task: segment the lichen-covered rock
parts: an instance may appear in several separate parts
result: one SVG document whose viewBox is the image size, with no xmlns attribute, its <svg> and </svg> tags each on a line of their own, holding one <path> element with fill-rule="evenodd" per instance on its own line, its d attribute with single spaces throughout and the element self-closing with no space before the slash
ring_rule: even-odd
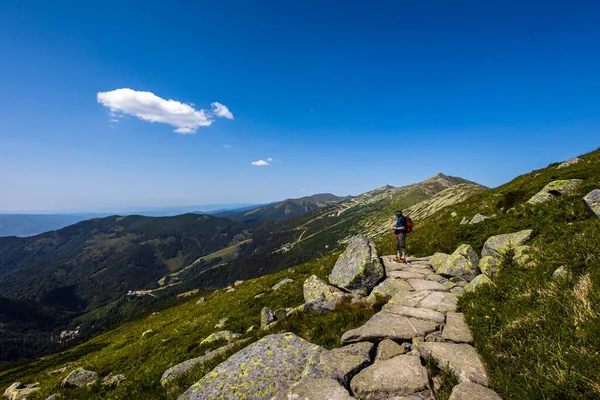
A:
<svg viewBox="0 0 600 400">
<path fill-rule="evenodd" d="M 276 320 L 274 313 L 268 308 L 267 307 L 263 307 L 261 311 L 260 318 L 260 323 L 261 329 L 265 329 L 268 325 Z"/>
<path fill-rule="evenodd" d="M 323 297 L 319 297 L 308 302 L 300 306 L 295 310 L 299 312 L 302 312 L 310 314 L 322 315 L 330 312 L 335 310 L 335 305 L 327 300 Z M 289 313 L 287 316 L 289 317 Z"/>
<path fill-rule="evenodd" d="M 104 378 L 102 382 L 102 385 L 107 387 L 111 387 L 118 386 L 119 384 L 127 379 L 124 374 L 118 374 L 116 375 L 110 375 Z"/>
<path fill-rule="evenodd" d="M 329 281 L 334 285 L 350 292 L 364 296 L 368 295 L 373 288 L 383 279 L 385 274 L 383 266 L 375 246 L 370 240 L 363 238 L 353 237 L 344 253 L 338 259 L 329 277 Z"/>
<path fill-rule="evenodd" d="M 62 382 L 61 385 L 62 388 L 71 388 L 84 387 L 93 384 L 97 379 L 97 373 L 93 371 L 86 370 L 82 368 L 77 368 L 70 373 Z"/>
<path fill-rule="evenodd" d="M 422 356 L 431 356 L 437 360 L 439 368 L 449 367 L 454 373 L 460 382 L 466 381 L 476 383 L 485 386 L 489 386 L 489 379 L 485 368 L 476 350 L 471 346 L 467 344 L 444 343 L 434 342 L 421 342 L 412 344 L 417 348 Z"/>
<path fill-rule="evenodd" d="M 221 340 L 225 341 L 230 342 L 240 337 L 240 334 L 229 332 L 231 331 L 220 331 L 212 334 L 203 340 L 202 340 L 200 344 L 210 344 Z"/>
<path fill-rule="evenodd" d="M 490 389 L 472 382 L 462 382 L 455 386 L 453 389 L 449 400 L 502 400 L 500 396 L 497 393 Z"/>
<path fill-rule="evenodd" d="M 304 372 L 304 376 L 308 378 L 330 378 L 335 379 L 346 386 L 350 379 L 357 372 L 371 363 L 371 355 L 374 345 L 368 342 L 362 342 L 330 350 L 325 350 L 319 353 L 317 362 L 311 366 Z"/>
<path fill-rule="evenodd" d="M 576 157 L 575 158 L 571 158 L 565 161 L 556 167 L 559 169 L 567 167 L 575 164 L 581 161 L 581 159 Z"/>
<path fill-rule="evenodd" d="M 502 256 L 509 248 L 517 249 L 516 248 L 525 244 L 533 235 L 533 230 L 528 229 L 513 233 L 493 236 L 487 239 L 482 250 L 482 257 L 490 256 L 500 260 Z"/>
<path fill-rule="evenodd" d="M 401 279 L 387 278 L 376 286 L 375 286 L 371 292 L 371 294 L 378 298 L 386 301 L 390 299 L 400 291 L 408 291 L 412 290 L 411 285 L 407 282 Z"/>
<path fill-rule="evenodd" d="M 484 274 L 490 277 L 496 276 L 500 265 L 500 261 L 496 258 L 491 256 L 485 256 L 480 259 L 479 266 L 480 271 Z"/>
<path fill-rule="evenodd" d="M 313 275 L 306 279 L 303 286 L 303 292 L 304 298 L 307 303 L 322 297 L 335 306 L 338 307 L 345 303 L 349 304 L 354 296 L 353 294 L 346 293 L 335 287 L 326 283 L 315 275 Z"/>
<path fill-rule="evenodd" d="M 563 195 L 568 194 L 574 191 L 577 187 L 584 180 L 578 179 L 571 179 L 569 180 L 559 180 L 551 182 L 548 184 L 539 192 L 527 201 L 527 203 L 532 204 L 539 204 L 550 200 L 555 197 Z"/>
<path fill-rule="evenodd" d="M 242 344 L 246 343 L 251 339 L 242 339 L 242 340 L 229 344 L 211 351 L 200 357 L 187 360 L 166 370 L 163 374 L 160 381 L 162 386 L 165 387 L 175 380 L 184 375 L 199 365 L 210 361 L 222 355 L 231 350 L 235 347 Z"/>
<path fill-rule="evenodd" d="M 449 256 L 448 254 L 444 253 L 436 252 L 429 261 L 429 265 L 437 272 L 438 269 L 445 263 Z"/>
<path fill-rule="evenodd" d="M 221 318 L 219 322 L 215 325 L 215 329 L 219 329 L 223 328 L 228 321 L 230 319 L 227 317 L 223 318 Z"/>
<path fill-rule="evenodd" d="M 456 249 L 436 271 L 436 273 L 446 277 L 454 277 L 459 276 L 469 281 L 479 274 L 479 258 L 471 246 L 466 244 L 462 244 Z"/>
<path fill-rule="evenodd" d="M 284 279 L 273 286 L 272 289 L 274 291 L 276 291 L 281 287 L 289 283 L 293 282 L 293 279 L 287 278 Z"/>
<path fill-rule="evenodd" d="M 488 284 L 492 283 L 491 279 L 486 275 L 485 274 L 481 274 L 477 276 L 471 281 L 471 282 L 464 287 L 465 292 L 470 292 L 474 291 L 477 287 L 484 284 Z"/>
<path fill-rule="evenodd" d="M 408 353 L 411 349 L 410 344 L 405 342 L 401 345 L 390 339 L 385 339 L 379 343 L 375 357 L 375 361 L 382 361 L 390 359 L 395 357 L 401 355 Z"/>
<path fill-rule="evenodd" d="M 566 269 L 564 265 L 556 269 L 552 274 L 553 277 L 560 277 L 568 275 L 568 271 Z"/>
<path fill-rule="evenodd" d="M 275 319 L 278 320 L 283 320 L 287 318 L 287 314 L 294 309 L 292 308 L 281 308 L 274 311 Z"/>
<path fill-rule="evenodd" d="M 586 195 L 583 200 L 589 212 L 599 218 L 600 218 L 600 189 L 595 189 Z"/>
<path fill-rule="evenodd" d="M 476 214 L 473 218 L 469 223 L 470 224 L 475 224 L 485 221 L 483 220 L 490 218 L 486 216 L 481 214 Z"/>
<path fill-rule="evenodd" d="M 278 395 L 271 400 L 288 400 L 292 399 L 303 400 L 353 400 L 346 389 L 336 380 L 329 378 L 320 378 L 318 379 L 306 379 L 301 381 L 296 384 L 284 395 Z"/>
<path fill-rule="evenodd" d="M 350 385 L 355 398 L 362 399 L 385 399 L 400 396 L 408 396 L 422 393 L 428 391 L 428 379 L 427 370 L 421 364 L 419 357 L 408 355 L 401 355 L 391 359 L 378 362 L 366 368 L 357 374 L 351 381 Z"/>
<path fill-rule="evenodd" d="M 294 383 L 300 381 L 306 368 L 315 363 L 318 355 L 324 349 L 308 342 L 291 333 L 268 335 L 238 352 L 215 368 L 196 383 L 180 396 L 178 400 L 209 400 L 242 399 L 250 398 L 258 400 L 270 399 L 278 393 L 286 393 Z"/>
<path fill-rule="evenodd" d="M 530 253 L 531 251 L 531 246 L 523 245 L 519 246 L 517 246 L 514 250 L 514 254 L 513 258 L 516 263 L 520 265 L 526 265 L 531 259 Z"/>
<path fill-rule="evenodd" d="M 464 314 L 458 313 L 448 312 L 446 316 L 446 324 L 442 332 L 442 338 L 447 341 L 451 341 L 457 343 L 464 343 L 473 344 L 473 337 L 470 329 L 465 320 Z"/>
<path fill-rule="evenodd" d="M 4 395 L 8 400 L 26 400 L 28 395 L 32 394 L 39 389 L 39 383 L 29 384 L 24 384 L 20 382 L 15 382 L 5 390 Z"/>
</svg>

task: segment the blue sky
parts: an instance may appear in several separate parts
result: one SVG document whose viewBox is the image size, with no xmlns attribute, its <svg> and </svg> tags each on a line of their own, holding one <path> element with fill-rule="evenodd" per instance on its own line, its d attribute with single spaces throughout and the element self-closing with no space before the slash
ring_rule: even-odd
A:
<svg viewBox="0 0 600 400">
<path fill-rule="evenodd" d="M 593 1 L 344 1 L 226 1 L 5 1 L 0 4 L 0 211 L 55 210 L 118 210 L 123 208 L 240 202 L 264 202 L 322 192 L 356 194 L 387 184 L 398 186 L 422 180 L 440 171 L 495 187 L 522 173 L 598 148 L 600 135 L 600 3 Z M 264 160 L 269 166 L 251 166 L 251 162 Z"/>
</svg>

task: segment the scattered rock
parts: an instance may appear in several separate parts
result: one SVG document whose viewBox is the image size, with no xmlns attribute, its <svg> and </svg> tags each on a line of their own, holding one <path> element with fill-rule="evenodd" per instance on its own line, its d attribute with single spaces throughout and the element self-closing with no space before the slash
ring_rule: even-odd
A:
<svg viewBox="0 0 600 400">
<path fill-rule="evenodd" d="M 449 256 L 448 254 L 444 253 L 436 252 L 429 261 L 429 265 L 437 272 L 438 269 L 445 263 Z"/>
<path fill-rule="evenodd" d="M 484 366 L 476 350 L 471 346 L 467 344 L 444 343 L 430 342 L 421 342 L 416 346 L 422 356 L 430 356 L 436 359 L 440 368 L 449 367 L 455 374 L 460 382 L 470 381 L 485 386 L 489 386 L 489 379 Z"/>
<path fill-rule="evenodd" d="M 267 336 L 236 353 L 206 375 L 180 396 L 178 400 L 205 400 L 241 398 L 250 398 L 258 400 L 267 400 L 279 393 L 287 393 L 293 383 L 300 381 L 306 368 L 315 363 L 317 354 L 324 349 L 319 346 L 310 343 L 291 333 L 268 335 Z"/>
<path fill-rule="evenodd" d="M 469 220 L 465 217 L 463 217 L 460 223 L 460 225 L 464 225 L 469 223 Z"/>
<path fill-rule="evenodd" d="M 375 357 L 375 361 L 382 361 L 390 359 L 396 357 L 396 356 L 405 354 L 411 350 L 409 343 L 402 343 L 402 345 L 399 344 L 390 339 L 385 339 L 379 343 Z"/>
<path fill-rule="evenodd" d="M 363 238 L 353 237 L 344 253 L 338 259 L 329 277 L 329 281 L 334 285 L 356 294 L 364 296 L 368 295 L 378 282 L 382 280 L 385 274 L 384 269 L 375 246 L 370 240 Z"/>
<path fill-rule="evenodd" d="M 148 338 L 155 335 L 156 333 L 155 331 L 151 330 L 147 330 L 143 332 L 141 336 L 143 339 Z"/>
<path fill-rule="evenodd" d="M 420 319 L 410 318 L 400 315 L 381 311 L 373 316 L 369 321 L 359 328 L 353 329 L 343 334 L 341 341 L 344 344 L 365 341 L 377 341 L 388 338 L 394 340 L 408 340 L 418 336 L 424 336 L 436 330 L 438 325 L 437 323 Z"/>
<path fill-rule="evenodd" d="M 481 258 L 479 264 L 479 268 L 482 273 L 490 277 L 496 276 L 500 265 L 500 261 L 496 258 L 492 256 L 486 256 Z"/>
<path fill-rule="evenodd" d="M 599 218 L 600 218 L 600 189 L 595 189 L 586 195 L 583 200 L 589 212 Z"/>
<path fill-rule="evenodd" d="M 78 388 L 88 386 L 93 384 L 97 379 L 97 373 L 93 371 L 89 371 L 82 368 L 78 368 L 74 370 L 62 381 L 61 386 L 63 388 Z"/>
<path fill-rule="evenodd" d="M 251 339 L 243 339 L 243 340 L 221 347 L 209 352 L 202 356 L 193 359 L 187 360 L 168 369 L 164 372 L 161 378 L 161 385 L 164 387 L 168 385 L 181 376 L 186 374 L 197 366 L 224 354 L 228 351 L 241 344 L 248 342 Z"/>
<path fill-rule="evenodd" d="M 178 298 L 182 298 L 192 296 L 198 293 L 199 291 L 199 289 L 193 289 L 193 290 L 186 292 L 178 294 L 177 295 Z"/>
<path fill-rule="evenodd" d="M 331 378 L 336 380 L 344 385 L 348 384 L 351 377 L 366 366 L 371 363 L 371 354 L 374 346 L 372 343 L 362 342 L 330 350 L 324 350 L 320 352 L 317 358 L 318 360 L 316 364 L 311 366 L 305 371 L 303 375 L 308 378 Z"/>
<path fill-rule="evenodd" d="M 102 382 L 103 387 L 104 386 L 111 387 L 118 386 L 119 384 L 127 379 L 124 374 L 119 374 L 115 375 L 110 375 L 104 378 Z"/>
<path fill-rule="evenodd" d="M 254 331 L 255 327 L 254 325 L 250 326 L 246 331 L 246 333 L 250 333 L 250 332 Z"/>
<path fill-rule="evenodd" d="M 265 296 L 265 293 L 261 293 L 256 295 L 255 296 L 256 300 L 257 299 L 261 298 Z"/>
<path fill-rule="evenodd" d="M 428 379 L 427 370 L 421 364 L 419 357 L 407 355 L 401 355 L 388 360 L 378 362 L 366 368 L 357 374 L 351 381 L 350 386 L 356 398 L 361 399 L 383 399 L 398 396 L 408 396 L 428 392 Z"/>
<path fill-rule="evenodd" d="M 456 218 L 458 214 L 456 212 L 452 212 L 451 215 L 454 219 L 455 216 Z"/>
<path fill-rule="evenodd" d="M 574 191 L 579 184 L 584 181 L 580 179 L 571 179 L 569 180 L 560 180 L 554 181 L 545 186 L 543 189 L 527 201 L 527 203 L 532 204 L 539 204 L 550 200 L 556 197 L 563 195 L 568 194 Z"/>
<path fill-rule="evenodd" d="M 284 279 L 273 286 L 272 289 L 274 291 L 276 291 L 281 287 L 289 283 L 293 282 L 293 279 L 287 278 Z"/>
<path fill-rule="evenodd" d="M 487 239 L 482 250 L 482 257 L 490 256 L 500 260 L 503 254 L 510 248 L 516 249 L 519 246 L 521 246 L 533 237 L 533 230 L 523 230 L 518 232 L 493 236 Z"/>
<path fill-rule="evenodd" d="M 32 394 L 39 389 L 39 383 L 29 384 L 24 384 L 20 382 L 15 382 L 5 390 L 4 395 L 8 400 L 26 400 L 28 395 Z"/>
<path fill-rule="evenodd" d="M 58 400 L 63 398 L 63 396 L 59 393 L 55 394 L 53 394 L 49 396 L 46 400 Z"/>
<path fill-rule="evenodd" d="M 581 161 L 581 159 L 576 157 L 575 158 L 571 158 L 569 159 L 557 166 L 558 169 L 564 168 L 575 164 Z"/>
<path fill-rule="evenodd" d="M 64 373 L 67 369 L 66 365 L 65 367 L 48 372 L 49 375 L 53 375 L 60 374 Z"/>
<path fill-rule="evenodd" d="M 435 272 L 443 276 L 450 277 L 460 276 L 469 281 L 479 274 L 479 258 L 471 246 L 466 244 L 463 244 L 456 249 L 455 252 L 448 257 L 445 263 L 440 266 Z"/>
<path fill-rule="evenodd" d="M 345 303 L 350 303 L 353 295 L 343 292 L 337 288 L 328 284 L 320 279 L 315 275 L 313 275 L 306 279 L 303 286 L 303 290 L 304 298 L 307 303 L 319 298 L 324 298 L 329 302 L 333 304 L 337 307 Z"/>
<path fill-rule="evenodd" d="M 321 378 L 319 379 L 306 379 L 299 382 L 290 389 L 285 396 L 277 396 L 272 400 L 287 400 L 291 399 L 306 400 L 351 400 L 353 399 L 345 388 L 336 380 L 329 378 Z"/>
<path fill-rule="evenodd" d="M 236 287 L 240 285 L 245 281 L 242 280 L 238 280 L 234 282 L 233 286 Z"/>
<path fill-rule="evenodd" d="M 500 396 L 492 390 L 483 386 L 470 382 L 462 382 L 455 386 L 453 389 L 449 400 L 502 400 Z"/>
<path fill-rule="evenodd" d="M 442 337 L 444 340 L 451 341 L 457 343 L 464 343 L 473 344 L 473 337 L 471 331 L 464 318 L 464 314 L 458 313 L 448 312 L 446 316 L 446 324 L 442 332 Z"/>
<path fill-rule="evenodd" d="M 200 342 L 200 344 L 209 344 L 222 340 L 229 342 L 230 342 L 240 337 L 242 335 L 235 333 L 233 333 L 229 331 L 220 331 L 212 334 Z"/>
<path fill-rule="evenodd" d="M 556 269 L 552 274 L 553 277 L 559 277 L 566 276 L 568 273 L 564 265 Z"/>
<path fill-rule="evenodd" d="M 200 304 L 204 302 L 206 300 L 204 299 L 206 298 L 203 297 L 199 298 L 197 302 L 196 303 L 196 304 Z"/>
<path fill-rule="evenodd" d="M 486 216 L 481 214 L 476 214 L 473 218 L 469 223 L 470 224 L 475 224 L 485 221 L 483 220 L 490 218 Z"/>
<path fill-rule="evenodd" d="M 268 308 L 267 307 L 263 307 L 261 311 L 260 318 L 260 325 L 261 329 L 265 329 L 268 325 L 276 320 L 274 313 Z"/>
<path fill-rule="evenodd" d="M 284 320 L 287 318 L 287 314 L 293 309 L 291 308 L 281 308 L 274 311 L 275 319 L 278 320 Z"/>
<path fill-rule="evenodd" d="M 480 274 L 472 280 L 469 284 L 464 287 L 465 292 L 471 292 L 475 290 L 475 288 L 483 284 L 488 284 L 492 283 L 491 279 L 486 275 L 484 274 Z"/>
<path fill-rule="evenodd" d="M 298 311 L 320 315 L 322 315 L 335 310 L 335 305 L 328 301 L 323 297 L 319 297 L 300 306 Z"/>
<path fill-rule="evenodd" d="M 231 287 L 227 289 L 226 292 L 227 293 L 234 292 L 235 290 L 235 288 Z"/>
<path fill-rule="evenodd" d="M 218 329 L 223 328 L 228 321 L 230 319 L 227 317 L 223 318 L 221 318 L 218 324 L 215 325 L 215 329 Z"/>
</svg>

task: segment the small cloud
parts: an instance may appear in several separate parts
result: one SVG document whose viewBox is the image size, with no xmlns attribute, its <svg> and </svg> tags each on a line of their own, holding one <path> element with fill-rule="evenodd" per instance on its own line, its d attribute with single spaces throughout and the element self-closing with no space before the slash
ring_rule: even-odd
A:
<svg viewBox="0 0 600 400">
<path fill-rule="evenodd" d="M 120 118 L 127 114 L 148 122 L 159 122 L 168 124 L 176 128 L 174 132 L 185 134 L 195 133 L 199 127 L 205 127 L 212 125 L 214 117 L 221 117 L 233 120 L 233 115 L 225 105 L 215 102 L 211 104 L 211 110 L 196 110 L 193 105 L 182 103 L 173 99 L 166 100 L 150 92 L 138 91 L 126 88 L 122 88 L 106 92 L 97 92 L 97 101 L 109 109 L 111 118 Z"/>
<path fill-rule="evenodd" d="M 250 164 L 253 166 L 267 166 L 271 164 L 267 161 L 260 159 L 262 160 L 255 161 Z"/>
<path fill-rule="evenodd" d="M 269 162 L 272 162 L 273 160 L 273 158 L 267 158 L 268 163 Z"/>
<path fill-rule="evenodd" d="M 108 122 L 114 123 L 118 123 L 119 121 L 119 119 L 113 118 L 108 120 L 110 121 Z"/>
<path fill-rule="evenodd" d="M 228 149 L 232 148 L 233 146 L 228 144 L 224 144 L 223 147 L 223 148 Z"/>
<path fill-rule="evenodd" d="M 307 190 L 305 189 L 300 189 L 301 192 L 305 192 Z"/>
</svg>

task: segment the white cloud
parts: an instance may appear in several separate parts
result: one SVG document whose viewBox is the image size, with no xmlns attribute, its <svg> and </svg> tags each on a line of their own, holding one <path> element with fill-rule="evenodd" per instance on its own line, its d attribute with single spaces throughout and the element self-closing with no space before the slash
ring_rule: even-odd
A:
<svg viewBox="0 0 600 400">
<path fill-rule="evenodd" d="M 145 121 L 166 123 L 177 128 L 175 132 L 184 134 L 195 133 L 199 127 L 210 126 L 213 122 L 213 117 L 222 117 L 233 120 L 233 116 L 227 107 L 219 103 L 212 103 L 211 111 L 194 109 L 192 105 L 182 103 L 171 99 L 166 100 L 150 92 L 137 91 L 126 88 L 122 88 L 111 91 L 97 93 L 97 101 L 110 110 L 111 117 L 118 117 L 125 114 L 134 116 Z"/>
<path fill-rule="evenodd" d="M 260 159 L 262 160 L 255 161 L 250 164 L 253 166 L 267 166 L 271 164 L 267 161 Z M 272 159 L 267 159 L 270 160 Z"/>
<path fill-rule="evenodd" d="M 212 113 L 216 116 L 223 117 L 232 120 L 234 119 L 233 115 L 228 108 L 228 107 L 222 104 L 217 102 L 213 102 L 211 105 L 212 109 Z"/>
<path fill-rule="evenodd" d="M 273 161 L 273 158 L 267 158 L 267 162 L 269 162 L 269 163 Z"/>
<path fill-rule="evenodd" d="M 110 121 L 108 122 L 117 123 L 119 122 L 119 119 L 113 118 L 108 120 Z"/>
<path fill-rule="evenodd" d="M 223 147 L 223 148 L 228 149 L 232 148 L 233 146 L 228 144 L 224 144 Z"/>
</svg>

